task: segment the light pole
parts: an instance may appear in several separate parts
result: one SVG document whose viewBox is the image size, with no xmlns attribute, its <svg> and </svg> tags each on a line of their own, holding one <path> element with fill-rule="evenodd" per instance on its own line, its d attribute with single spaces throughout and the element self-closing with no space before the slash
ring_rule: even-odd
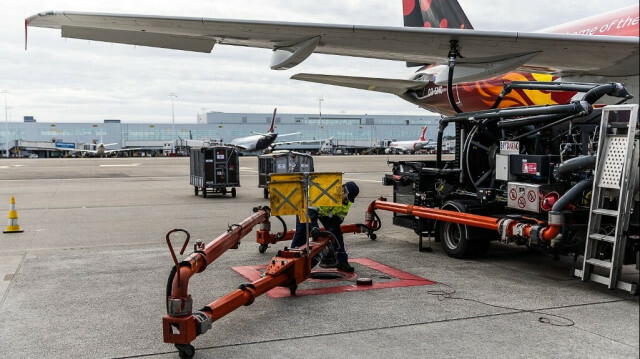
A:
<svg viewBox="0 0 640 359">
<path fill-rule="evenodd" d="M 5 90 L 1 90 L 0 93 L 4 93 L 5 95 L 5 157 L 9 158 L 9 140 L 8 121 L 8 115 L 7 96 L 9 92 L 9 91 Z"/>
<path fill-rule="evenodd" d="M 321 105 L 324 100 L 323 96 L 321 95 L 322 96 L 317 99 L 317 100 L 319 103 L 319 118 L 321 121 L 322 117 Z"/>
<path fill-rule="evenodd" d="M 175 140 L 175 131 L 174 124 L 175 120 L 174 109 L 174 98 L 177 98 L 177 95 L 174 93 L 170 93 L 169 96 L 171 98 L 172 110 L 172 142 L 176 141 Z M 174 144 L 175 146 L 175 143 Z"/>
</svg>

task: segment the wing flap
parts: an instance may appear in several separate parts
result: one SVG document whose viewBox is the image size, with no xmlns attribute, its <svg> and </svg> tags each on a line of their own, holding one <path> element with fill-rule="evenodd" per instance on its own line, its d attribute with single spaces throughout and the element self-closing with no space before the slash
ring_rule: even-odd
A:
<svg viewBox="0 0 640 359">
<path fill-rule="evenodd" d="M 428 83 L 420 81 L 397 79 L 376 78 L 343 76 L 300 73 L 293 76 L 290 78 L 297 80 L 319 83 L 353 88 L 401 95 L 410 90 L 416 90 L 426 86 Z"/>
<path fill-rule="evenodd" d="M 182 36 L 138 31 L 122 30 L 100 29 L 82 27 L 66 26 L 62 26 L 62 37 L 126 44 L 180 50 L 206 53 L 210 53 L 215 44 L 214 40 L 202 38 L 193 38 Z"/>
</svg>

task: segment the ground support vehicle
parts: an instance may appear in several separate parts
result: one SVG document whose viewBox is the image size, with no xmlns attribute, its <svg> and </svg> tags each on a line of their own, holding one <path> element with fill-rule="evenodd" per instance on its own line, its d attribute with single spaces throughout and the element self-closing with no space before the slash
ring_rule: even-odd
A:
<svg viewBox="0 0 640 359">
<path fill-rule="evenodd" d="M 269 175 L 273 173 L 297 173 L 314 172 L 313 158 L 311 155 L 292 151 L 288 151 L 282 150 L 263 155 L 258 156 L 258 169 L 259 173 L 258 176 L 259 182 L 258 187 L 263 189 L 263 195 L 265 199 L 269 197 Z"/>
<path fill-rule="evenodd" d="M 555 254 L 573 254 L 577 260 L 582 255 L 582 267 L 574 273 L 583 279 L 607 284 L 609 288 L 622 288 L 635 293 L 636 283 L 619 283 L 618 278 L 622 265 L 635 263 L 638 269 L 640 245 L 638 236 L 640 221 L 638 166 L 638 105 L 625 105 L 594 108 L 592 104 L 605 95 L 627 99 L 631 97 L 621 84 L 561 84 L 566 87 L 585 92 L 583 99 L 566 105 L 538 106 L 457 114 L 440 120 L 436 161 L 392 161 L 393 173 L 384 177 L 383 184 L 394 186 L 394 201 L 398 206 L 379 203 L 380 209 L 395 211 L 394 224 L 413 229 L 420 236 L 434 237 L 450 257 L 463 258 L 480 256 L 487 250 L 492 240 L 545 249 Z M 441 145 L 443 130 L 447 125 L 455 125 L 457 141 L 454 160 L 442 161 Z"/>
<path fill-rule="evenodd" d="M 236 187 L 240 187 L 239 162 L 239 156 L 237 150 L 231 147 L 225 146 L 217 146 L 213 147 L 192 148 L 190 152 L 190 184 L 194 186 L 194 193 L 197 197 L 200 191 L 205 199 L 208 193 L 219 193 L 223 195 L 230 193 L 232 197 L 236 197 Z"/>
</svg>

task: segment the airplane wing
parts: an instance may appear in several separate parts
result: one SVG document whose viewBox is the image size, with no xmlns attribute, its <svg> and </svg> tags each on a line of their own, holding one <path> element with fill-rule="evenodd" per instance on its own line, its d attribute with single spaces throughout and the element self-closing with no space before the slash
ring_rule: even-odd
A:
<svg viewBox="0 0 640 359">
<path fill-rule="evenodd" d="M 223 144 L 226 146 L 232 147 L 237 149 L 246 151 L 250 149 L 247 146 L 234 144 Z"/>
<path fill-rule="evenodd" d="M 543 70 L 560 74 L 572 74 L 576 73 L 609 76 L 638 75 L 639 47 L 638 37 L 593 36 L 561 34 L 487 31 L 453 29 L 388 27 L 214 19 L 70 12 L 42 12 L 26 19 L 26 26 L 60 29 L 63 37 L 201 52 L 210 52 L 215 44 L 256 47 L 272 49 L 271 69 L 288 69 L 300 63 L 313 53 L 382 59 L 429 64 L 446 62 L 452 39 L 458 41 L 461 56 L 457 64 L 471 64 L 482 67 L 488 72 L 495 71 L 496 63 L 511 62 L 510 68 L 502 71 L 507 72 L 525 64 L 534 68 L 539 72 Z"/>
<path fill-rule="evenodd" d="M 324 143 L 333 139 L 333 135 L 332 137 L 324 139 L 316 140 L 304 140 L 288 141 L 276 142 L 271 145 L 272 148 L 275 148 L 277 146 L 295 144 L 305 144 L 320 143 Z"/>
<path fill-rule="evenodd" d="M 120 148 L 122 149 L 104 150 L 105 154 L 108 154 L 113 153 L 126 151 L 133 150 L 141 150 L 141 148 Z M 97 151 L 93 151 L 94 154 Z"/>
<path fill-rule="evenodd" d="M 26 146 L 29 148 L 33 148 L 46 150 L 55 151 L 75 152 L 86 153 L 96 153 L 96 151 L 94 150 L 90 150 L 71 148 L 57 147 L 37 146 Z"/>
<path fill-rule="evenodd" d="M 429 84 L 427 82 L 421 81 L 398 79 L 375 78 L 363 77 L 358 77 L 331 75 L 313 74 L 302 73 L 291 76 L 291 79 L 339 86 L 394 94 L 401 95 L 405 93 L 409 90 L 417 90 Z"/>
<path fill-rule="evenodd" d="M 301 132 L 297 132 L 295 133 L 279 134 L 278 133 L 278 138 L 292 136 L 301 134 Z"/>
</svg>

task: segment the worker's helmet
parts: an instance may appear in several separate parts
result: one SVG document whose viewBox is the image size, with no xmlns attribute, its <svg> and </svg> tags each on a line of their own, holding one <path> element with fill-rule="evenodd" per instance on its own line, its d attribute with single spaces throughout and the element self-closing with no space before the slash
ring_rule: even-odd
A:
<svg viewBox="0 0 640 359">
<path fill-rule="evenodd" d="M 346 182 L 343 186 L 344 191 L 346 191 L 348 200 L 353 203 L 356 197 L 358 196 L 359 192 L 359 187 L 352 181 L 348 181 L 350 182 Z"/>
</svg>

